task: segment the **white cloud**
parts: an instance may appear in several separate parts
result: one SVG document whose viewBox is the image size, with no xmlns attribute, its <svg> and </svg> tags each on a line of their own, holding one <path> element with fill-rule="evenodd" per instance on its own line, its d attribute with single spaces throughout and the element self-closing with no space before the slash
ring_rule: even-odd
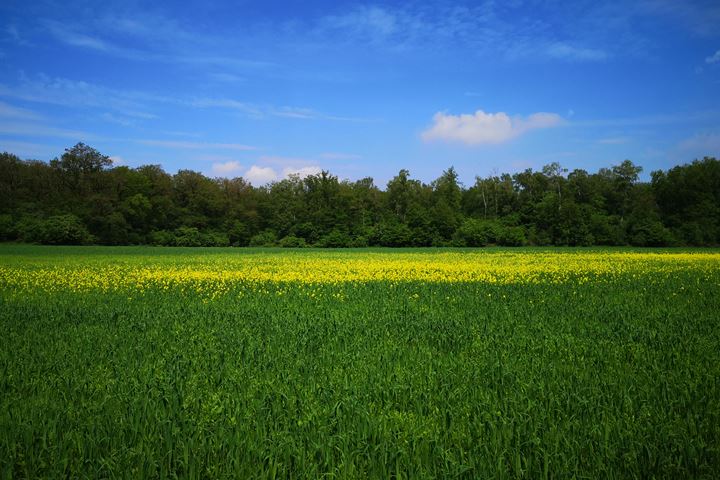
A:
<svg viewBox="0 0 720 480">
<path fill-rule="evenodd" d="M 232 160 L 220 163 L 213 163 L 211 171 L 214 174 L 222 176 L 226 176 L 235 174 L 239 173 L 242 168 L 241 164 L 237 161 Z"/>
<path fill-rule="evenodd" d="M 290 176 L 296 176 L 303 178 L 321 173 L 322 169 L 319 165 L 302 164 L 305 160 L 287 157 L 261 157 L 258 161 L 262 163 L 268 162 L 276 165 L 275 168 L 269 166 L 253 165 L 242 176 L 255 186 L 264 185 L 273 181 L 277 181 L 288 178 Z M 276 168 L 282 168 L 279 172 Z"/>
<path fill-rule="evenodd" d="M 257 150 L 257 147 L 242 144 L 230 143 L 220 143 L 200 142 L 180 141 L 158 140 L 137 140 L 138 143 L 145 145 L 184 150 L 203 149 L 235 150 L 242 151 L 248 151 Z"/>
<path fill-rule="evenodd" d="M 322 169 L 318 166 L 306 166 L 304 167 L 296 168 L 288 167 L 282 170 L 282 174 L 284 178 L 294 175 L 304 178 L 311 175 L 315 175 L 321 173 Z"/>
<path fill-rule="evenodd" d="M 252 165 L 245 173 L 245 174 L 242 176 L 252 184 L 256 186 L 260 186 L 279 179 L 276 171 L 269 167 L 261 167 L 256 165 Z"/>
<path fill-rule="evenodd" d="M 708 64 L 712 64 L 720 62 L 720 50 L 717 50 L 714 54 L 706 58 L 705 61 Z"/>
<path fill-rule="evenodd" d="M 114 166 L 120 166 L 127 165 L 127 164 L 126 160 L 122 157 L 118 155 L 114 156 L 112 156 L 108 157 L 112 160 Z"/>
<path fill-rule="evenodd" d="M 437 140 L 463 143 L 467 145 L 478 145 L 503 143 L 517 137 L 530 130 L 554 127 L 562 124 L 562 119 L 558 114 L 541 112 L 530 115 L 525 118 L 519 116 L 511 117 L 503 112 L 489 113 L 479 110 L 472 114 L 451 115 L 440 112 L 436 113 L 433 118 L 433 125 L 422 133 L 423 141 L 433 141 Z"/>
</svg>

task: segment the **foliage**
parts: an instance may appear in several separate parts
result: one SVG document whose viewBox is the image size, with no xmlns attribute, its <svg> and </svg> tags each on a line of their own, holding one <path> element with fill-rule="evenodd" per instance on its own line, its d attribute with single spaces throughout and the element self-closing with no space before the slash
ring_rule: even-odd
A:
<svg viewBox="0 0 720 480">
<path fill-rule="evenodd" d="M 276 234 L 271 230 L 266 230 L 252 237 L 249 242 L 249 246 L 254 247 L 260 247 L 264 246 L 268 247 L 271 246 L 275 246 L 277 239 Z"/>
<path fill-rule="evenodd" d="M 74 215 L 97 243 L 110 245 L 143 244 L 198 246 L 224 245 L 243 246 L 275 245 L 278 238 L 302 238 L 305 244 L 330 247 L 367 246 L 410 247 L 456 245 L 546 245 L 569 246 L 611 245 L 657 246 L 685 245 L 708 246 L 720 244 L 720 161 L 710 158 L 652 173 L 650 183 L 639 182 L 642 168 L 627 160 L 594 173 L 578 169 L 569 172 L 555 161 L 539 170 L 479 177 L 467 188 L 460 183 L 455 169 L 450 167 L 428 185 L 412 178 L 405 168 L 388 182 L 383 192 L 368 178 L 344 182 L 326 171 L 302 178 L 297 175 L 257 188 L 242 179 L 210 178 L 188 169 L 170 175 L 156 165 L 111 168 L 111 159 L 81 142 L 50 163 L 23 160 L 9 153 L 0 153 L 0 240 L 42 242 L 39 224 L 54 216 Z"/>
<path fill-rule="evenodd" d="M 346 248 L 351 246 L 352 240 L 348 234 L 337 229 L 334 229 L 329 233 L 321 238 L 317 244 L 317 246 L 321 247 L 330 248 Z"/>
<path fill-rule="evenodd" d="M 30 235 L 30 240 L 49 245 L 79 245 L 92 243 L 93 239 L 89 232 L 79 218 L 71 214 L 53 216 L 34 224 L 32 232 Z"/>
<path fill-rule="evenodd" d="M 281 239 L 278 243 L 279 246 L 285 248 L 299 248 L 306 247 L 307 244 L 304 238 L 290 235 Z"/>
<path fill-rule="evenodd" d="M 473 218 L 467 218 L 457 231 L 455 235 L 459 245 L 471 247 L 483 247 L 496 242 L 498 233 L 500 226 L 496 221 L 481 220 Z"/>
</svg>

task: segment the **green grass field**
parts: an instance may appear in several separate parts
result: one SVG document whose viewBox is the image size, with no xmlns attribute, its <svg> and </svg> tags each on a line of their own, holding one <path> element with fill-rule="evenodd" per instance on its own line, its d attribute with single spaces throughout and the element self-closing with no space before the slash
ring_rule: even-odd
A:
<svg viewBox="0 0 720 480">
<path fill-rule="evenodd" d="M 0 245 L 0 475 L 4 478 L 323 478 L 720 478 L 720 253 L 716 250 L 637 252 L 622 250 L 469 250 L 357 251 L 47 247 Z M 457 272 L 475 272 L 473 281 L 452 281 Z"/>
</svg>

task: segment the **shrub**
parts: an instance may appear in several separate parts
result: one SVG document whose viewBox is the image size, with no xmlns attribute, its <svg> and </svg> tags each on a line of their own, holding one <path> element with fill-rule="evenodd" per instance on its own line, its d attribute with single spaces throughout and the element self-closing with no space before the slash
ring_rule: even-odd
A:
<svg viewBox="0 0 720 480">
<path fill-rule="evenodd" d="M 305 239 L 300 237 L 297 237 L 293 235 L 288 235 L 280 240 L 278 243 L 280 247 L 287 248 L 301 248 L 307 246 Z"/>
<path fill-rule="evenodd" d="M 253 247 L 270 246 L 275 246 L 277 241 L 276 233 L 271 230 L 266 230 L 262 232 L 257 234 L 250 238 L 249 245 Z"/>
<path fill-rule="evenodd" d="M 383 222 L 376 227 L 370 240 L 372 244 L 390 247 L 399 247 L 411 245 L 413 238 L 413 232 L 405 223 Z"/>
<path fill-rule="evenodd" d="M 203 243 L 203 246 L 218 247 L 225 247 L 230 246 L 230 241 L 228 235 L 222 232 L 213 231 L 202 235 L 201 239 Z"/>
<path fill-rule="evenodd" d="M 455 233 L 453 242 L 457 245 L 472 247 L 482 247 L 495 242 L 497 233 L 498 226 L 496 222 L 471 218 L 467 218 L 461 225 Z"/>
<path fill-rule="evenodd" d="M 39 224 L 39 241 L 44 244 L 53 245 L 79 245 L 92 243 L 94 239 L 85 226 L 76 215 L 66 214 L 51 217 Z"/>
<path fill-rule="evenodd" d="M 16 232 L 11 215 L 4 214 L 0 216 L 0 241 L 12 240 L 16 238 Z"/>
<path fill-rule="evenodd" d="M 369 245 L 369 241 L 367 236 L 360 235 L 352 239 L 350 245 L 351 248 L 361 248 L 368 247 Z"/>
<path fill-rule="evenodd" d="M 184 247 L 194 247 L 203 246 L 203 240 L 202 235 L 198 229 L 194 227 L 183 226 L 176 229 L 175 232 L 174 245 Z"/>
<path fill-rule="evenodd" d="M 630 244 L 634 246 L 649 246 L 653 247 L 670 245 L 674 243 L 671 232 L 663 226 L 659 220 L 645 219 L 631 225 L 629 233 L 630 240 Z"/>
<path fill-rule="evenodd" d="M 167 246 L 171 246 L 175 245 L 175 236 L 172 232 L 165 230 L 160 230 L 158 231 L 153 231 L 149 236 L 149 242 L 154 245 Z"/>
<path fill-rule="evenodd" d="M 497 231 L 497 244 L 503 246 L 521 246 L 526 245 L 527 241 L 524 227 L 518 226 L 501 226 Z"/>
<path fill-rule="evenodd" d="M 228 238 L 230 244 L 234 246 L 247 246 L 249 242 L 250 238 L 249 232 L 247 226 L 243 222 L 237 221 L 228 222 L 226 225 L 226 230 Z"/>
<path fill-rule="evenodd" d="M 348 234 L 339 230 L 335 229 L 329 233 L 321 238 L 317 244 L 319 247 L 330 248 L 346 248 L 351 246 L 352 240 Z"/>
</svg>

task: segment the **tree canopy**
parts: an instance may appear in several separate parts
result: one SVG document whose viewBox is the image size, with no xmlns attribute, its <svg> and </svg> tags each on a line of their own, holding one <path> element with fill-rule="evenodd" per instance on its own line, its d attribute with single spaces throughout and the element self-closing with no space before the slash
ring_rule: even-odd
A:
<svg viewBox="0 0 720 480">
<path fill-rule="evenodd" d="M 453 166 L 429 184 L 411 178 L 410 172 L 404 168 L 381 189 L 368 177 L 357 181 L 341 180 L 327 171 L 305 177 L 294 176 L 256 188 L 241 178 L 209 178 L 198 172 L 183 169 L 172 176 L 157 165 L 113 167 L 109 157 L 80 142 L 49 163 L 22 159 L 10 153 L 0 153 L 0 240 L 60 244 L 98 243 L 111 245 L 144 244 L 188 246 L 267 245 L 290 247 L 317 246 L 325 247 L 402 246 L 566 245 L 571 246 L 608 245 L 659 246 L 688 245 L 699 246 L 720 245 L 720 161 L 709 157 L 665 171 L 652 171 L 650 183 L 638 181 L 642 168 L 627 160 L 594 173 L 579 169 L 569 171 L 554 161 L 536 172 L 530 169 L 512 175 L 505 173 L 476 178 L 474 184 L 463 187 Z"/>
</svg>

